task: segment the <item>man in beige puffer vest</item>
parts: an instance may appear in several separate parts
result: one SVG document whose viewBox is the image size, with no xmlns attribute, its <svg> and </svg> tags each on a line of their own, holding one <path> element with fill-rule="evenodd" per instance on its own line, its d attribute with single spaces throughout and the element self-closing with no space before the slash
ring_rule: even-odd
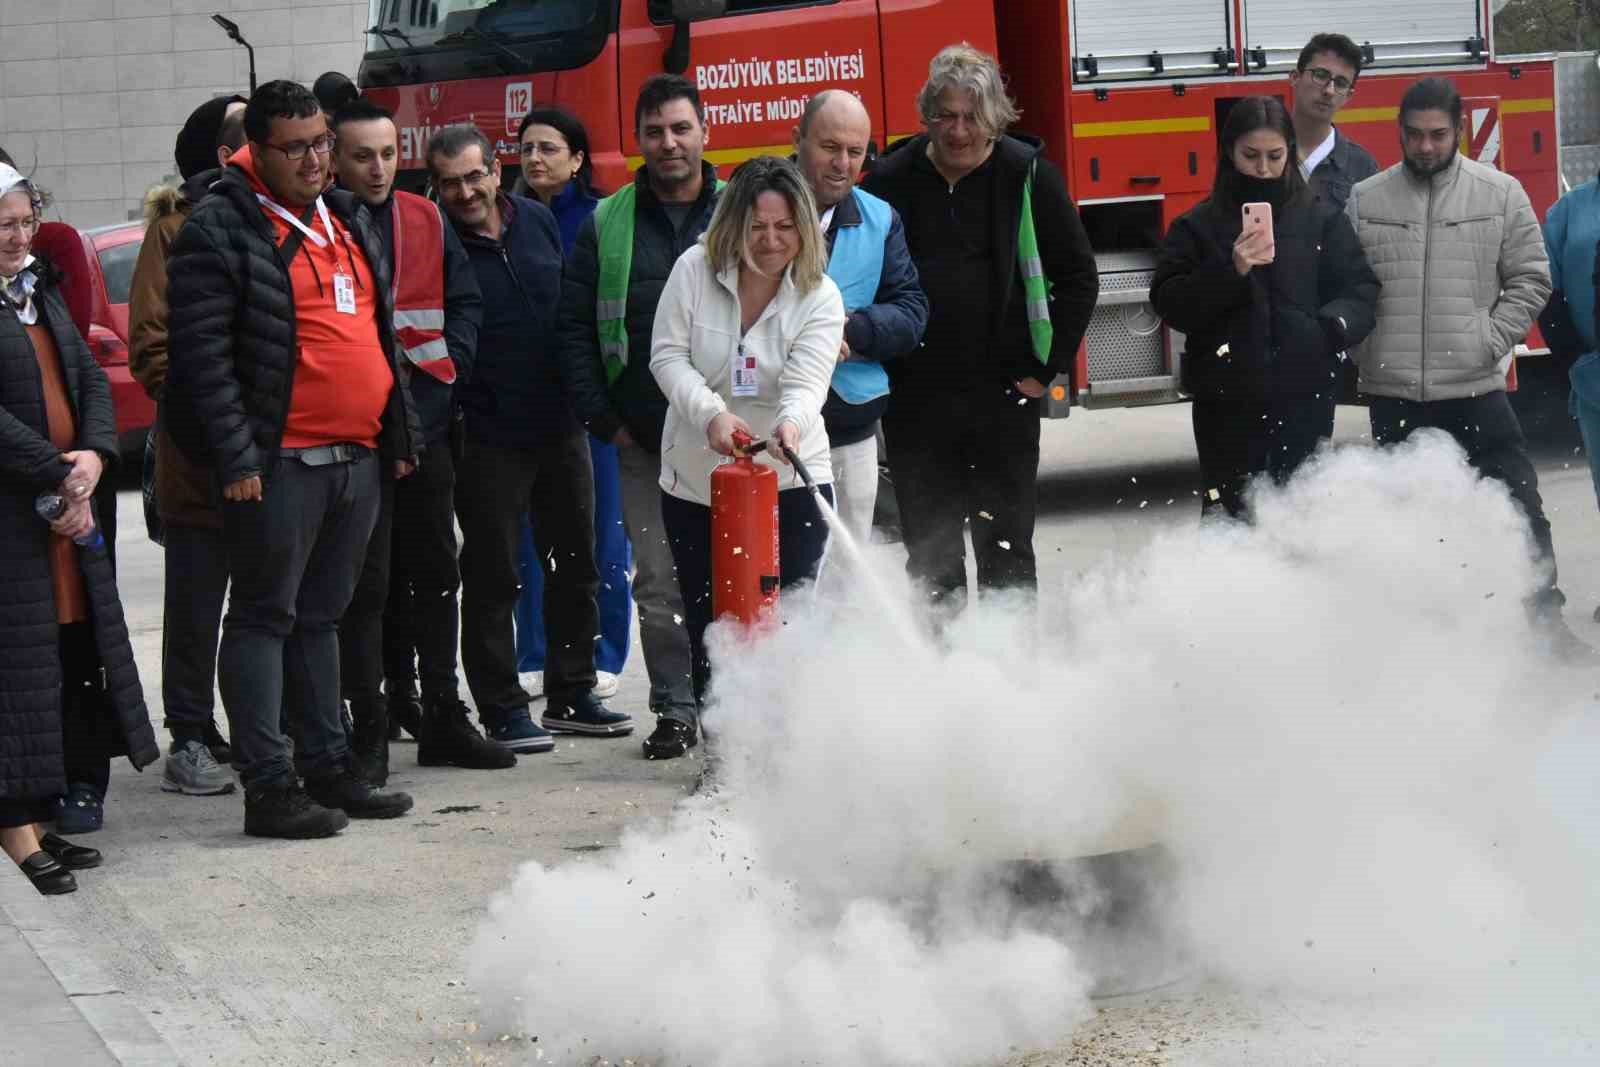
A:
<svg viewBox="0 0 1600 1067">
<path fill-rule="evenodd" d="M 1527 516 L 1538 552 L 1539 585 L 1529 605 L 1553 651 L 1582 657 L 1595 654 L 1565 628 L 1550 528 L 1520 425 L 1506 395 L 1506 375 L 1515 345 L 1523 339 L 1552 289 L 1541 229 L 1526 192 L 1515 178 L 1459 155 L 1463 102 L 1452 82 L 1432 76 L 1415 83 L 1402 98 L 1398 126 L 1405 160 L 1356 185 L 1345 207 L 1381 285 L 1375 328 L 1357 353 L 1361 390 L 1369 399 L 1373 437 L 1381 444 L 1399 443 L 1419 428 L 1431 427 L 1451 433 L 1479 473 L 1502 482 Z"/>
</svg>

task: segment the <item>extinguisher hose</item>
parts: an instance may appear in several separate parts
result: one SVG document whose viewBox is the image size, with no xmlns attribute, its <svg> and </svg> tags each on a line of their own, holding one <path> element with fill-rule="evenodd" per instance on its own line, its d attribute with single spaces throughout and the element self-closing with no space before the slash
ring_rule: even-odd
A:
<svg viewBox="0 0 1600 1067">
<path fill-rule="evenodd" d="M 785 457 L 798 473 L 802 481 L 811 492 L 819 495 L 820 491 L 817 485 L 807 469 L 793 450 L 780 442 L 779 445 Z"/>
</svg>

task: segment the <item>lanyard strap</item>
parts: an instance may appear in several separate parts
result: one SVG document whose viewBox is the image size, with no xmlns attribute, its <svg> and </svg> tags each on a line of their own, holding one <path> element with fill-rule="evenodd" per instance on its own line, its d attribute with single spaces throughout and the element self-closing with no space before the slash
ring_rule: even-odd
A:
<svg viewBox="0 0 1600 1067">
<path fill-rule="evenodd" d="M 319 248 L 329 247 L 334 242 L 334 233 L 329 215 L 323 199 L 320 194 L 315 203 L 318 213 L 327 236 L 320 235 L 276 202 L 261 193 L 256 194 L 259 203 L 268 210 L 300 231 Z"/>
</svg>

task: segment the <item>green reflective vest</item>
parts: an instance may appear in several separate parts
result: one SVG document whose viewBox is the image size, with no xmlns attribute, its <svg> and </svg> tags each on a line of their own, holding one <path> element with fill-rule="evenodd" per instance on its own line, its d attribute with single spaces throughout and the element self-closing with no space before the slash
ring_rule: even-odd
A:
<svg viewBox="0 0 1600 1067">
<path fill-rule="evenodd" d="M 1049 363 L 1053 339 L 1053 328 L 1050 317 L 1049 302 L 1053 283 L 1044 275 L 1032 209 L 1032 190 L 1036 163 L 1031 166 L 1024 184 L 1018 239 L 1018 251 L 1032 345 L 1037 359 L 1043 364 Z"/>
<path fill-rule="evenodd" d="M 615 193 L 599 202 L 593 216 L 596 228 L 599 269 L 596 312 L 598 335 L 608 386 L 615 383 L 625 370 L 630 355 L 625 316 L 634 244 L 637 184 L 631 181 Z M 726 183 L 717 178 L 714 188 L 720 191 Z"/>
</svg>

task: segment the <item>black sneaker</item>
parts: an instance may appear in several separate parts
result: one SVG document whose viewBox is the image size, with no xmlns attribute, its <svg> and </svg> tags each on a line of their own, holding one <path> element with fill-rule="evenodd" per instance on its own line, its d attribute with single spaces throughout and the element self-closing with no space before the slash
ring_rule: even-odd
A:
<svg viewBox="0 0 1600 1067">
<path fill-rule="evenodd" d="M 621 737 L 633 733 L 634 721 L 630 715 L 608 709 L 592 689 L 567 700 L 550 700 L 541 718 L 541 723 L 545 729 L 555 733 L 570 733 L 597 736 Z"/>
<path fill-rule="evenodd" d="M 353 819 L 386 819 L 400 816 L 411 810 L 414 802 L 410 795 L 402 792 L 379 792 L 366 781 L 347 769 L 329 777 L 305 780 L 305 792 L 312 800 L 326 808 L 339 809 Z"/>
<path fill-rule="evenodd" d="M 453 766 L 470 769 L 502 769 L 515 766 L 518 761 L 514 752 L 485 738 L 472 724 L 466 704 L 457 697 L 452 699 L 432 701 L 426 710 L 418 739 L 417 758 L 420 766 Z"/>
<path fill-rule="evenodd" d="M 348 826 L 348 818 L 344 811 L 329 808 L 313 801 L 296 781 L 284 785 L 256 787 L 245 792 L 245 833 L 252 836 L 291 839 L 306 839 L 330 837 Z"/>
<path fill-rule="evenodd" d="M 649 760 L 662 760 L 678 758 L 684 755 L 697 744 L 696 730 L 693 726 L 676 719 L 660 717 L 652 734 L 643 743 L 644 757 Z"/>
<path fill-rule="evenodd" d="M 401 740 L 401 728 L 415 740 L 420 740 L 424 710 L 423 703 L 414 683 L 407 680 L 387 679 L 385 685 L 389 719 L 388 736 L 390 740 Z"/>
<path fill-rule="evenodd" d="M 369 705 L 351 706 L 353 725 L 350 743 L 350 762 L 352 771 L 373 786 L 380 788 L 386 784 L 389 773 L 389 719 L 384 698 L 380 697 Z"/>
<path fill-rule="evenodd" d="M 207 723 L 202 740 L 216 762 L 223 766 L 228 766 L 232 760 L 232 753 L 231 746 L 228 740 L 222 737 L 214 719 Z"/>
</svg>

